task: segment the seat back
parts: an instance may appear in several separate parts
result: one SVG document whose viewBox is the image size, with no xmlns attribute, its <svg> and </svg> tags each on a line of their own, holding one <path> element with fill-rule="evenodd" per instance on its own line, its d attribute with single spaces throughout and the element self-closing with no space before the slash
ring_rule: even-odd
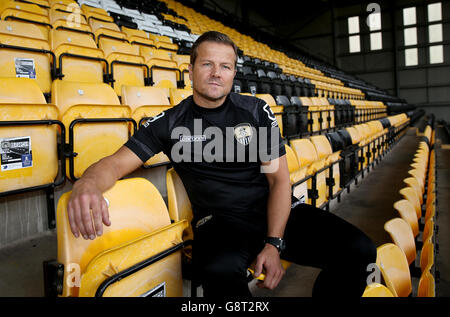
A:
<svg viewBox="0 0 450 317">
<path fill-rule="evenodd" d="M 291 146 L 296 154 L 299 162 L 300 168 L 307 168 L 305 175 L 311 175 L 316 174 L 316 183 L 317 197 L 315 203 L 319 207 L 326 201 L 328 194 L 326 182 L 326 177 L 327 171 L 325 170 L 319 173 L 316 172 L 325 166 L 325 159 L 320 159 L 313 144 L 310 140 L 306 139 L 296 139 L 290 141 Z M 311 177 L 308 181 L 308 188 L 313 190 L 312 180 Z M 313 203 L 312 198 L 310 195 L 308 203 Z"/>
<path fill-rule="evenodd" d="M 408 200 L 404 199 L 398 201 L 394 203 L 393 207 L 399 214 L 410 226 L 412 230 L 414 237 L 418 236 L 419 230 L 418 221 L 416 212 L 415 211 L 414 207 Z"/>
<path fill-rule="evenodd" d="M 353 127 L 349 127 L 345 128 L 350 135 L 352 140 L 352 144 L 357 144 L 361 141 L 361 137 L 358 131 Z"/>
<path fill-rule="evenodd" d="M 162 197 L 154 185 L 142 178 L 133 178 L 119 181 L 110 189 L 102 195 L 107 201 L 111 226 L 105 227 L 102 235 L 94 240 L 84 240 L 80 238 L 75 238 L 71 232 L 66 208 L 71 192 L 64 193 L 58 202 L 57 219 L 58 262 L 65 265 L 63 296 L 93 296 L 99 286 L 105 279 L 173 246 L 173 242 L 181 242 L 181 233 L 187 223 L 176 223 L 171 225 L 166 205 Z M 178 252 L 155 263 L 136 273 L 117 282 L 107 289 L 104 296 L 138 296 L 148 290 L 165 282 L 166 296 L 182 296 L 181 259 Z M 79 283 L 73 283 L 74 269 L 80 274 Z"/>
<path fill-rule="evenodd" d="M 178 66 L 176 62 L 172 60 L 168 52 L 163 50 L 146 47 L 142 47 L 140 53 L 145 58 L 145 62 L 151 70 L 151 75 L 152 81 L 154 86 L 158 87 L 171 88 L 178 88 L 177 79 L 179 75 Z"/>
<path fill-rule="evenodd" d="M 130 106 L 132 113 L 131 118 L 139 125 L 144 123 L 148 119 L 156 116 L 162 112 L 171 108 L 166 92 L 163 88 L 153 87 L 128 86 L 124 85 L 122 87 L 122 104 L 125 105 Z M 143 164 L 147 167 L 156 166 L 169 163 L 169 158 L 162 152 L 157 153 Z"/>
<path fill-rule="evenodd" d="M 300 167 L 303 167 L 308 166 L 319 159 L 315 148 L 313 144 L 310 140 L 306 139 L 294 139 L 289 141 L 292 148 L 296 154 L 299 161 Z"/>
<path fill-rule="evenodd" d="M 139 55 L 139 47 L 134 46 L 125 41 L 103 37 L 99 41 L 99 48 L 102 49 L 110 66 L 110 72 L 114 80 L 112 84 L 117 95 L 121 97 L 122 89 L 122 85 L 141 86 L 145 86 L 145 78 L 149 76 L 149 72 L 144 62 L 145 62 L 144 58 Z"/>
<path fill-rule="evenodd" d="M 73 146 L 73 151 L 78 154 L 73 158 L 73 176 L 71 170 L 70 158 L 67 161 L 67 168 L 66 173 L 71 179 L 75 178 L 79 178 L 88 167 L 102 158 L 111 155 L 119 149 L 129 138 L 129 122 L 125 121 L 131 119 L 131 111 L 128 106 L 120 105 L 118 98 L 113 89 L 108 84 L 101 84 L 83 83 L 55 80 L 52 85 L 52 102 L 59 108 L 61 120 L 69 132 L 72 123 L 73 125 L 73 140 L 70 139 L 70 132 L 66 133 L 66 142 Z M 105 119 L 122 120 L 119 122 L 92 122 L 82 123 L 74 121 L 82 119 Z"/>
<path fill-rule="evenodd" d="M 120 102 L 117 96 L 109 85 L 103 83 L 99 84 L 75 82 L 68 82 L 55 80 L 52 85 L 52 103 L 58 107 L 61 116 L 73 105 L 120 105 Z"/>
<path fill-rule="evenodd" d="M 416 178 L 412 177 L 408 177 L 403 180 L 407 185 L 414 189 L 419 199 L 421 206 L 423 203 L 423 194 L 421 190 L 420 186 Z"/>
<path fill-rule="evenodd" d="M 131 109 L 134 113 L 139 107 L 146 106 L 169 106 L 171 105 L 165 89 L 160 88 L 156 87 L 132 86 L 128 85 L 124 85 L 122 88 L 122 104 L 130 106 Z"/>
<path fill-rule="evenodd" d="M 171 88 L 169 92 L 170 94 L 169 99 L 170 97 L 170 104 L 174 106 L 177 105 L 183 100 L 187 98 L 193 94 L 193 91 L 190 89 L 185 89 Z"/>
<path fill-rule="evenodd" d="M 291 186 L 292 185 L 301 180 L 305 178 L 307 169 L 306 167 L 300 168 L 299 162 L 297 156 L 290 146 L 285 145 L 286 152 L 286 156 L 290 177 Z M 292 188 L 292 194 L 301 202 L 305 204 L 308 200 L 307 182 L 303 182 L 303 183 L 296 185 Z"/>
<path fill-rule="evenodd" d="M 19 77 L 32 79 L 36 81 L 41 91 L 45 94 L 51 93 L 51 76 L 53 59 L 51 55 L 45 52 L 31 50 L 41 50 L 50 51 L 50 47 L 48 43 L 48 35 L 44 36 L 37 26 L 21 22 L 9 21 L 0 21 L 0 43 L 14 47 L 4 47 L 0 48 L 0 77 L 13 78 Z"/>
<path fill-rule="evenodd" d="M 394 297 L 394 296 L 390 290 L 385 286 L 381 284 L 377 283 L 372 283 L 366 287 L 362 297 Z"/>
<path fill-rule="evenodd" d="M 420 257 L 420 267 L 422 272 L 424 272 L 431 269 L 431 268 L 434 264 L 434 245 L 431 237 L 428 237 L 423 244 Z"/>
<path fill-rule="evenodd" d="M 51 27 L 50 22 L 48 15 L 48 10 L 40 7 L 35 4 L 18 2 L 14 1 L 0 1 L 0 19 L 4 21 L 13 19 L 14 20 L 26 20 L 28 24 L 32 24 L 39 28 L 42 34 L 45 38 L 45 40 L 48 40 L 48 32 Z"/>
<path fill-rule="evenodd" d="M 2 158 L 0 176 L 0 193 L 54 183 L 58 170 L 57 129 L 55 125 L 44 124 L 40 125 L 0 126 L 0 154 Z M 36 81 L 26 78 L 0 78 L 0 121 L 58 120 L 58 111 L 56 107 L 47 103 Z"/>
<path fill-rule="evenodd" d="M 428 269 L 427 271 L 423 272 L 423 273 L 419 281 L 418 291 L 417 296 L 420 297 L 435 297 L 435 280 L 433 276 Z"/>
<path fill-rule="evenodd" d="M 325 135 L 318 135 L 314 136 L 311 136 L 310 139 L 313 144 L 320 159 L 324 159 L 327 166 L 333 164 L 332 171 L 333 169 L 333 174 L 334 184 L 332 192 L 333 195 L 339 191 L 340 187 L 340 168 L 338 163 L 334 164 L 332 163 L 338 161 L 340 157 L 340 151 L 335 152 L 333 153 L 332 147 L 329 141 Z M 328 168 L 325 175 L 328 179 L 330 176 L 330 172 Z M 327 192 L 328 197 L 330 192 Z"/>
<path fill-rule="evenodd" d="M 395 297 L 406 297 L 410 295 L 412 290 L 411 279 L 408 262 L 404 253 L 396 244 L 388 243 L 377 247 L 377 258 L 376 263 L 381 272 L 387 287 Z"/>
<path fill-rule="evenodd" d="M 105 63 L 97 59 L 104 59 L 104 54 L 102 50 L 98 48 L 93 38 L 90 34 L 82 33 L 71 30 L 63 29 L 52 29 L 50 33 L 50 41 L 52 49 L 57 59 L 57 66 L 61 74 L 63 75 L 62 80 L 78 82 L 103 83 L 103 75 L 106 70 Z M 66 54 L 78 55 L 76 56 L 70 56 Z"/>
<path fill-rule="evenodd" d="M 417 192 L 412 188 L 410 187 L 406 187 L 402 189 L 398 192 L 403 196 L 403 198 L 408 200 L 414 207 L 416 212 L 417 218 L 418 219 L 422 218 L 421 206 L 420 201 L 417 195 Z"/>
<path fill-rule="evenodd" d="M 415 261 L 416 255 L 416 247 L 412 230 L 410 226 L 406 221 L 401 218 L 395 218 L 390 220 L 385 223 L 384 228 L 389 234 L 394 243 L 401 248 L 401 249 L 405 254 L 409 265 Z"/>
<path fill-rule="evenodd" d="M 187 220 L 190 224 L 193 218 L 192 207 L 190 201 L 183 183 L 178 175 L 175 170 L 172 168 L 167 171 L 166 177 L 169 215 L 171 220 L 176 221 Z M 193 237 L 192 229 L 190 226 L 185 233 L 182 239 L 192 239 Z"/>
<path fill-rule="evenodd" d="M 183 55 L 173 54 L 171 59 L 177 63 L 178 68 L 183 75 L 185 89 L 189 89 L 192 90 L 191 82 L 189 78 L 190 55 Z"/>
<path fill-rule="evenodd" d="M 317 136 L 312 136 L 311 135 L 310 140 L 313 144 L 319 157 L 319 158 L 323 158 L 327 159 L 333 152 L 330 142 L 328 140 L 325 135 L 315 135 Z"/>
<path fill-rule="evenodd" d="M 425 223 L 425 224 L 422 236 L 423 240 L 424 241 L 428 239 L 429 238 L 433 238 L 434 234 L 434 222 L 433 218 L 429 218 Z"/>
</svg>

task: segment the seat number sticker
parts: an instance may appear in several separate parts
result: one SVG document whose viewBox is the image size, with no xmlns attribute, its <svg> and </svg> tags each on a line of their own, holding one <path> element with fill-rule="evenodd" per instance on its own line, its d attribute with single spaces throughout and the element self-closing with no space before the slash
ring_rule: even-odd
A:
<svg viewBox="0 0 450 317">
<path fill-rule="evenodd" d="M 1 171 L 4 171 L 32 167 L 32 158 L 31 137 L 27 136 L 26 137 L 4 138 L 0 140 L 0 149 Z"/>
<path fill-rule="evenodd" d="M 166 297 L 166 284 L 167 283 L 163 282 L 140 296 L 141 297 Z"/>
<path fill-rule="evenodd" d="M 16 77 L 23 78 L 37 79 L 36 78 L 36 72 L 34 59 L 22 58 L 15 58 Z"/>
</svg>

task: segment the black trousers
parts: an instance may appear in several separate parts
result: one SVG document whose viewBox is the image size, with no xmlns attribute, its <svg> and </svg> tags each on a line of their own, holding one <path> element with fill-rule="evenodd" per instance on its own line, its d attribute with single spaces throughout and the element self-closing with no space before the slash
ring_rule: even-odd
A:
<svg viewBox="0 0 450 317">
<path fill-rule="evenodd" d="M 306 204 L 300 204 L 292 209 L 286 227 L 284 238 L 286 242 L 286 249 L 281 253 L 281 258 L 300 265 L 314 267 L 322 269 L 315 282 L 311 296 L 332 297 L 360 297 L 364 291 L 368 274 L 367 267 L 376 261 L 376 246 L 364 233 L 354 226 L 333 214 Z M 215 215 L 196 229 L 194 224 L 193 262 L 197 280 L 202 284 L 205 297 L 234 297 L 251 296 L 248 286 L 247 269 L 257 256 L 264 246 L 263 240 L 265 233 L 258 233 L 244 226 Z M 339 285 L 339 291 L 335 290 Z"/>
</svg>

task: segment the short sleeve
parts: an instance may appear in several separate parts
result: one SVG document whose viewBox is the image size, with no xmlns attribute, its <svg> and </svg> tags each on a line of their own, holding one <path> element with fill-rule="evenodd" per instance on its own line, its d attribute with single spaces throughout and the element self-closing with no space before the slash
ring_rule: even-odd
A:
<svg viewBox="0 0 450 317">
<path fill-rule="evenodd" d="M 164 111 L 153 117 L 147 120 L 144 124 L 140 126 L 138 130 L 124 145 L 132 151 L 145 163 L 150 158 L 164 149 L 164 144 L 167 137 L 166 135 L 168 130 L 167 126 L 168 124 L 167 114 Z"/>
<path fill-rule="evenodd" d="M 269 161 L 277 158 L 282 156 L 286 154 L 284 143 L 285 143 L 281 136 L 279 127 L 278 122 L 272 110 L 268 104 L 263 101 L 261 101 L 258 105 L 260 111 L 259 114 L 260 122 L 259 131 L 258 131 L 260 140 L 259 149 L 259 155 L 261 161 Z"/>
</svg>

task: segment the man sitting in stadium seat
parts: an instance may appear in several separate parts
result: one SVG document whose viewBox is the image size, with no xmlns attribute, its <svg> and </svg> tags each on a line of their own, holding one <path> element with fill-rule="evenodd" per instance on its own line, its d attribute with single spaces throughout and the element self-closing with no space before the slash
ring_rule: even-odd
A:
<svg viewBox="0 0 450 317">
<path fill-rule="evenodd" d="M 367 266 L 376 261 L 376 247 L 368 237 L 357 228 L 332 214 L 300 202 L 292 204 L 289 176 L 284 147 L 275 117 L 267 104 L 258 98 L 230 93 L 236 69 L 237 48 L 228 36 L 214 31 L 201 35 L 192 48 L 189 76 L 193 83 L 193 94 L 174 107 L 148 120 L 130 140 L 114 154 L 92 165 L 74 185 L 68 208 L 71 229 L 76 238 L 80 234 L 86 239 L 92 239 L 102 234 L 102 224 L 109 226 L 108 211 L 102 193 L 114 185 L 116 181 L 134 170 L 156 153 L 163 151 L 169 158 L 184 184 L 193 208 L 194 217 L 192 223 L 194 233 L 193 260 L 197 278 L 202 284 L 205 296 L 251 296 L 246 279 L 247 268 L 256 258 L 255 277 L 264 272 L 266 276 L 257 286 L 274 289 L 285 274 L 279 258 L 302 265 L 314 266 L 322 269 L 314 285 L 313 296 L 361 296 L 366 286 Z M 346 290 L 338 294 L 334 293 L 335 284 Z"/>
</svg>

